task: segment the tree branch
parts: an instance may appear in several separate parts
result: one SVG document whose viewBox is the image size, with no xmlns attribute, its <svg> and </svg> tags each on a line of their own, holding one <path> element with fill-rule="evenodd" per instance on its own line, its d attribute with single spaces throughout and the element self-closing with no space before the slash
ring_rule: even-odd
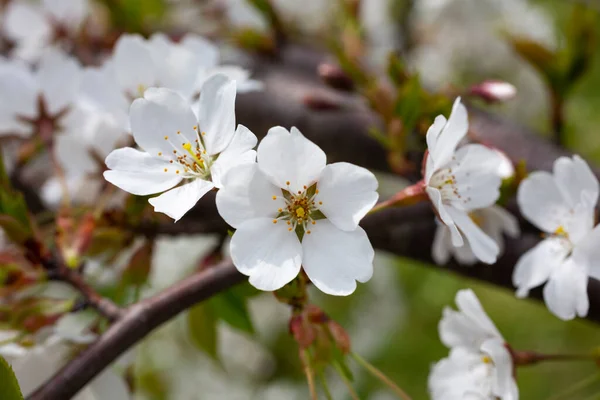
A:
<svg viewBox="0 0 600 400">
<path fill-rule="evenodd" d="M 106 367 L 132 346 L 141 340 L 158 326 L 172 318 L 184 310 L 205 299 L 242 281 L 245 277 L 239 273 L 231 263 L 225 262 L 194 275 L 176 284 L 155 296 L 137 303 L 126 310 L 122 318 L 113 324 L 97 341 L 71 361 L 45 384 L 27 398 L 30 400 L 62 400 L 71 398 Z"/>
</svg>

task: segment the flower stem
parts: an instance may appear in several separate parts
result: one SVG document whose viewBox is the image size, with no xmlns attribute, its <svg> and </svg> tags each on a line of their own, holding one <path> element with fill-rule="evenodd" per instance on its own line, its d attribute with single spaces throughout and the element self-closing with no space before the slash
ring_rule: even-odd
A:
<svg viewBox="0 0 600 400">
<path fill-rule="evenodd" d="M 427 200 L 424 183 L 421 181 L 405 188 L 390 198 L 375 205 L 367 214 L 372 214 L 378 212 L 390 207 L 399 207 L 411 205 Z"/>
<path fill-rule="evenodd" d="M 327 383 L 326 378 L 324 373 L 320 373 L 319 376 L 323 390 L 327 399 L 328 400 L 333 400 L 333 398 L 330 391 Z"/>
<path fill-rule="evenodd" d="M 346 377 L 344 373 L 341 368 L 337 362 L 336 361 L 333 365 L 337 372 L 340 377 L 347 388 L 350 395 L 353 400 L 360 400 L 351 383 Z"/>
<path fill-rule="evenodd" d="M 574 393 L 583 389 L 597 381 L 600 376 L 596 371 L 594 374 L 578 382 L 569 388 L 564 391 L 560 392 L 557 394 L 547 399 L 549 400 L 558 400 L 562 398 L 571 398 Z"/>
<path fill-rule="evenodd" d="M 410 396 L 406 393 L 398 386 L 384 374 L 357 354 L 353 352 L 349 354 L 354 358 L 354 360 L 358 363 L 375 377 L 385 384 L 400 398 L 404 400 L 412 400 Z"/>
<path fill-rule="evenodd" d="M 517 351 L 511 350 L 513 361 L 516 366 L 525 366 L 534 365 L 541 362 L 552 361 L 597 361 L 600 357 L 596 354 L 544 354 L 531 351 Z"/>
<path fill-rule="evenodd" d="M 310 365 L 310 354 L 307 348 L 301 353 L 301 357 L 303 364 L 304 372 L 306 376 L 309 389 L 311 396 L 311 400 L 318 400 L 318 397 L 315 384 L 313 371 Z"/>
</svg>

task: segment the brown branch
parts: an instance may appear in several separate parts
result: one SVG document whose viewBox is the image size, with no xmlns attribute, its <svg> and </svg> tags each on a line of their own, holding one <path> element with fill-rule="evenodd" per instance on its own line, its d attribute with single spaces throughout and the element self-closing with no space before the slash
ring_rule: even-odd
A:
<svg viewBox="0 0 600 400">
<path fill-rule="evenodd" d="M 205 299 L 242 281 L 244 277 L 228 261 L 196 274 L 151 298 L 142 301 L 128 308 L 122 317 L 109 328 L 96 342 L 70 362 L 34 393 L 29 396 L 27 400 L 64 400 L 72 397 L 99 373 L 128 349 L 141 340 L 158 326 L 172 318 L 184 310 Z"/>
</svg>

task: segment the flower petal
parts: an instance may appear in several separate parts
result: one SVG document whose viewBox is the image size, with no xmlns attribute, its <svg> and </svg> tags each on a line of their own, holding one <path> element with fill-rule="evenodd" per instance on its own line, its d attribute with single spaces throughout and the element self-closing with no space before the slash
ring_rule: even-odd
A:
<svg viewBox="0 0 600 400">
<path fill-rule="evenodd" d="M 21 116 L 31 118 L 35 118 L 38 113 L 37 106 L 38 86 L 32 74 L 27 67 L 14 63 L 8 63 L 0 67 L 0 95 L 5 99 L 12 99 L 9 101 L 4 101 L 0 102 L 0 132 L 4 134 L 9 133 L 14 133 L 26 136 L 32 135 L 31 127 L 24 123 L 18 120 L 17 116 Z"/>
<path fill-rule="evenodd" d="M 126 98 L 125 94 L 117 82 L 113 70 L 110 66 L 101 68 L 87 68 L 83 71 L 81 80 L 80 99 L 81 104 L 87 109 L 100 113 L 108 112 L 121 127 L 129 132 L 129 114 L 130 101 Z"/>
<path fill-rule="evenodd" d="M 62 24 L 62 26 L 74 32 L 81 26 L 91 9 L 88 0 L 43 0 L 44 11 L 49 14 L 55 22 Z"/>
<path fill-rule="evenodd" d="M 113 52 L 113 58 L 117 81 L 123 90 L 127 92 L 130 96 L 136 97 L 140 96 L 144 90 L 157 84 L 157 68 L 148 45 L 146 41 L 139 35 L 135 34 L 123 34 L 118 39 Z"/>
<path fill-rule="evenodd" d="M 517 196 L 517 200 L 522 215 L 530 222 L 541 230 L 552 234 L 559 226 L 564 225 L 565 218 L 570 216 L 570 210 L 552 175 L 544 171 L 537 171 L 532 173 L 522 181 L 518 189 Z"/>
<path fill-rule="evenodd" d="M 562 192 L 563 196 L 571 207 L 575 207 L 582 199 L 582 193 L 586 191 L 589 195 L 588 198 L 591 207 L 595 207 L 598 200 L 599 190 L 599 184 L 597 179 L 586 162 L 580 157 L 576 155 L 571 158 L 565 157 L 561 157 L 555 161 L 553 172 L 558 189 Z"/>
<path fill-rule="evenodd" d="M 155 155 L 162 153 L 167 157 L 172 157 L 175 151 L 179 154 L 183 154 L 182 146 L 185 142 L 194 144 L 197 136 L 194 128 L 197 124 L 197 120 L 187 101 L 176 92 L 166 88 L 152 88 L 145 91 L 144 98 L 133 101 L 130 111 L 130 120 L 134 138 L 137 144 L 149 153 Z"/>
<path fill-rule="evenodd" d="M 439 265 L 445 265 L 449 261 L 451 253 L 452 245 L 450 231 L 448 227 L 442 224 L 438 224 L 436 230 L 432 246 L 432 257 L 435 263 Z"/>
<path fill-rule="evenodd" d="M 360 221 L 376 203 L 379 196 L 377 192 L 378 183 L 373 173 L 366 169 L 349 163 L 341 162 L 328 165 L 323 169 L 317 185 L 318 193 L 315 200 L 319 203 L 319 210 L 323 212 L 330 222 L 340 229 L 348 231 L 355 230 Z"/>
<path fill-rule="evenodd" d="M 428 151 L 425 175 L 425 182 L 428 183 L 431 177 L 435 171 L 436 167 L 432 157 L 430 157 L 431 153 L 431 149 L 435 149 L 438 137 L 442 131 L 447 122 L 446 118 L 442 115 L 438 115 L 435 119 L 433 124 L 429 127 L 426 135 L 427 147 Z"/>
<path fill-rule="evenodd" d="M 42 41 L 47 38 L 48 40 L 52 33 L 52 28 L 49 22 L 40 8 L 28 3 L 18 2 L 9 2 L 4 11 L 2 31 L 11 39 L 15 41 Z"/>
<path fill-rule="evenodd" d="M 235 112 L 236 82 L 222 75 L 216 75 L 212 77 L 203 85 L 200 96 L 198 114 L 198 119 L 206 149 L 209 155 L 214 155 L 220 153 L 230 144 L 235 132 Z"/>
<path fill-rule="evenodd" d="M 455 151 L 458 144 L 465 136 L 468 130 L 468 117 L 466 109 L 458 97 L 454 103 L 451 114 L 447 122 L 440 131 L 439 128 L 442 120 L 437 118 L 434 124 L 434 129 L 428 132 L 427 138 L 429 154 L 433 161 L 433 170 L 435 171 L 450 161 Z M 435 134 L 438 129 L 440 133 Z M 430 142 L 433 146 L 429 146 Z"/>
<path fill-rule="evenodd" d="M 373 248 L 364 230 L 358 226 L 355 231 L 342 231 L 327 220 L 321 220 L 310 227 L 311 234 L 306 233 L 302 239 L 303 257 L 303 267 L 306 273 L 315 286 L 325 293 L 333 295 L 344 296 L 353 293 L 356 288 L 356 281 L 366 282 L 372 277 L 374 252 Z"/>
<path fill-rule="evenodd" d="M 232 260 L 237 269 L 243 274 L 249 276 L 249 282 L 258 289 L 266 291 L 273 291 L 279 289 L 294 279 L 300 271 L 302 259 L 302 247 L 295 232 L 288 232 L 286 224 L 279 222 L 274 224 L 270 218 L 259 218 L 246 221 L 240 225 L 232 237 L 230 246 Z"/>
<path fill-rule="evenodd" d="M 461 197 L 454 200 L 457 207 L 470 210 L 488 207 L 494 204 L 499 197 L 500 193 L 501 178 L 498 174 L 498 169 L 503 160 L 496 151 L 479 144 L 468 144 L 460 148 L 455 155 L 455 161 L 456 165 L 452 168 L 452 173 L 455 178 L 457 190 Z"/>
<path fill-rule="evenodd" d="M 220 60 L 220 53 L 219 49 L 215 44 L 203 37 L 192 33 L 187 33 L 180 42 L 180 45 L 198 56 L 199 62 L 202 62 L 197 66 L 204 68 L 211 68 L 217 66 Z"/>
<path fill-rule="evenodd" d="M 574 261 L 579 264 L 587 264 L 589 267 L 588 275 L 597 279 L 600 279 L 600 264 L 598 260 L 600 260 L 600 246 L 597 245 L 600 243 L 600 225 L 597 225 L 581 242 L 577 244 L 573 250 L 572 257 Z"/>
<path fill-rule="evenodd" d="M 455 247 L 459 247 L 463 246 L 464 242 L 462 236 L 459 231 L 450 215 L 447 210 L 449 208 L 444 205 L 442 201 L 442 196 L 439 190 L 428 186 L 426 187 L 426 191 L 433 205 L 439 216 L 441 221 L 449 228 L 451 235 L 452 243 Z"/>
<path fill-rule="evenodd" d="M 496 262 L 499 252 L 498 244 L 490 237 L 473 221 L 469 215 L 452 207 L 448 207 L 448 212 L 468 243 L 475 256 L 481 261 L 488 264 L 492 264 Z"/>
<path fill-rule="evenodd" d="M 517 238 L 520 234 L 520 229 L 518 219 L 511 213 L 502 207 L 494 205 L 481 210 L 480 211 L 484 216 L 486 228 L 485 227 L 486 232 L 495 231 L 504 232 L 510 237 Z"/>
<path fill-rule="evenodd" d="M 569 246 L 564 239 L 556 238 L 547 238 L 521 256 L 517 263 L 513 272 L 512 280 L 513 284 L 517 288 L 516 297 L 524 297 L 528 295 L 529 290 L 542 284 L 548 279 L 555 269 L 560 268 L 566 257 L 569 252 Z"/>
<path fill-rule="evenodd" d="M 42 56 L 39 67 L 37 71 L 37 78 L 40 89 L 44 97 L 46 107 L 48 112 L 53 115 L 70 106 L 74 103 L 79 92 L 80 82 L 82 72 L 82 68 L 76 60 L 56 50 L 47 50 Z"/>
<path fill-rule="evenodd" d="M 104 172 L 104 176 L 107 181 L 128 192 L 137 195 L 147 195 L 157 193 L 171 188 L 179 183 L 182 179 L 180 175 L 176 174 L 176 169 L 167 161 L 132 148 L 124 148 L 115 150 L 109 154 L 105 161 L 107 166 L 110 170 Z"/>
<path fill-rule="evenodd" d="M 222 187 L 221 179 L 231 167 L 244 163 L 255 163 L 256 159 L 256 153 L 253 149 L 257 143 L 257 138 L 249 129 L 242 125 L 239 125 L 232 140 L 228 147 L 221 153 L 211 167 L 211 173 L 212 181 L 218 189 Z"/>
<path fill-rule="evenodd" d="M 569 257 L 557 268 L 553 270 L 543 291 L 544 299 L 549 310 L 555 315 L 561 319 L 568 320 L 575 318 L 575 316 L 584 317 L 588 314 L 589 304 L 587 289 L 588 280 L 587 269 L 587 264 L 583 264 L 575 261 L 573 257 Z"/>
<path fill-rule="evenodd" d="M 317 145 L 304 137 L 298 129 L 293 126 L 290 133 L 284 127 L 273 127 L 268 132 L 266 136 L 259 145 L 257 151 L 257 156 L 259 167 L 272 181 L 276 185 L 282 188 L 287 188 L 293 192 L 302 191 L 304 186 L 308 186 L 317 181 L 326 164 L 326 155 Z M 289 189 L 287 182 L 290 182 Z"/>
<path fill-rule="evenodd" d="M 235 228 L 239 228 L 241 224 L 249 220 L 262 217 L 275 218 L 278 213 L 278 209 L 286 207 L 282 196 L 281 189 L 272 184 L 259 169 L 254 162 L 233 167 L 225 176 L 223 182 L 223 188 L 217 192 L 216 201 L 217 208 L 221 216 L 227 223 Z"/>
<path fill-rule="evenodd" d="M 518 400 L 518 390 L 513 375 L 513 362 L 512 357 L 509 351 L 505 346 L 503 341 L 496 339 L 491 339 L 483 343 L 480 350 L 489 355 L 493 362 L 494 366 L 494 376 L 492 386 L 492 393 L 499 398 L 505 400 Z"/>
<path fill-rule="evenodd" d="M 162 212 L 175 220 L 175 223 L 184 216 L 198 201 L 198 200 L 215 187 L 212 182 L 199 179 L 194 179 L 193 181 L 168 191 L 157 197 L 151 198 L 147 201 L 154 206 L 155 212 Z"/>
</svg>

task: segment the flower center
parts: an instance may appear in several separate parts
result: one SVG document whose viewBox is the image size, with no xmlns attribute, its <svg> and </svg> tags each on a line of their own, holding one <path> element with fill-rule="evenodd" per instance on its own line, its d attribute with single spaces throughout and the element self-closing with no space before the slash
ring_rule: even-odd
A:
<svg viewBox="0 0 600 400">
<path fill-rule="evenodd" d="M 439 190 L 442 197 L 442 200 L 446 202 L 457 199 L 463 199 L 458 189 L 456 177 L 453 173 L 452 168 L 446 168 L 440 170 L 433 174 L 429 182 L 429 186 L 435 188 Z"/>
<path fill-rule="evenodd" d="M 212 157 L 208 155 L 203 142 L 202 137 L 205 133 L 199 134 L 197 125 L 193 127 L 196 134 L 196 138 L 194 143 L 183 141 L 180 146 L 174 143 L 168 135 L 164 136 L 164 140 L 168 142 L 172 147 L 172 158 L 169 162 L 175 166 L 177 175 L 181 173 L 185 178 L 193 178 L 210 179 L 210 168 L 216 157 Z M 181 131 L 176 132 L 177 138 L 181 137 Z M 157 156 L 163 156 L 163 152 L 159 152 Z M 168 172 L 168 168 L 165 168 L 165 172 Z"/>
<path fill-rule="evenodd" d="M 310 226 L 315 225 L 317 220 L 325 218 L 321 211 L 319 211 L 319 206 L 322 205 L 322 201 L 317 202 L 315 198 L 319 192 L 316 183 L 309 187 L 303 186 L 304 190 L 300 190 L 293 194 L 289 188 L 290 182 L 287 181 L 288 190 L 282 188 L 282 197 L 285 202 L 285 207 L 277 209 L 277 215 L 273 222 L 285 221 L 288 226 L 288 231 L 296 231 L 300 239 L 303 237 L 304 233 L 311 234 Z M 277 200 L 280 196 L 273 196 L 273 200 Z"/>
</svg>

